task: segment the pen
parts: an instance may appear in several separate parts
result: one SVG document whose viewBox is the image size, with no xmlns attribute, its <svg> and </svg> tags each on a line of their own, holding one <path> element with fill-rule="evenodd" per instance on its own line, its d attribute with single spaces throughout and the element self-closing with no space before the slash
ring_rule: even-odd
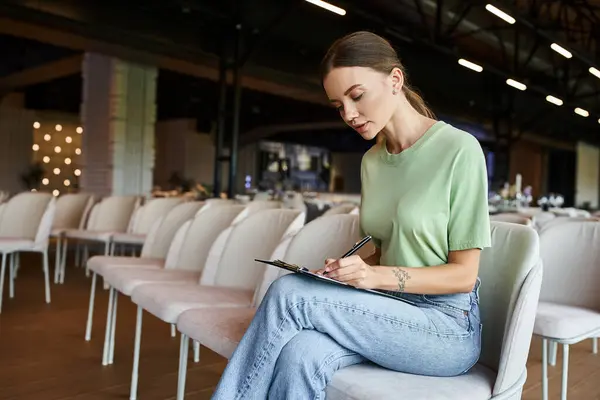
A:
<svg viewBox="0 0 600 400">
<path fill-rule="evenodd" d="M 355 253 L 362 247 L 372 239 L 372 236 L 368 235 L 367 235 L 353 246 L 350 250 L 345 253 L 341 258 L 346 258 L 354 254 Z M 327 273 L 325 270 L 322 275 L 326 275 Z"/>
<path fill-rule="evenodd" d="M 349 251 L 344 254 L 341 258 L 345 258 L 350 256 L 357 252 L 360 248 L 370 241 L 373 238 L 369 235 L 368 235 L 355 244 Z"/>
</svg>

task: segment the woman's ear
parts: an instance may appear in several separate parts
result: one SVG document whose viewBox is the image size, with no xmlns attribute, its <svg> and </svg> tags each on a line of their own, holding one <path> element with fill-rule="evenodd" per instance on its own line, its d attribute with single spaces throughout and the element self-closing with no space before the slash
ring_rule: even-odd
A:
<svg viewBox="0 0 600 400">
<path fill-rule="evenodd" d="M 396 94 L 401 92 L 403 88 L 404 82 L 404 75 L 401 69 L 397 67 L 396 67 L 391 71 L 390 76 L 393 94 Z"/>
</svg>

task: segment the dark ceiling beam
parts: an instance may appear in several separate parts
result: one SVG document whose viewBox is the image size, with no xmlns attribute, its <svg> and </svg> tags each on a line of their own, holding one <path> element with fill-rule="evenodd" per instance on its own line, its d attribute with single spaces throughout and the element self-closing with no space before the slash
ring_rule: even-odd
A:
<svg viewBox="0 0 600 400">
<path fill-rule="evenodd" d="M 6 76 L 0 78 L 0 91 L 10 91 L 68 76 L 80 73 L 82 68 L 83 55 L 76 55 L 34 67 Z"/>
<path fill-rule="evenodd" d="M 62 18 L 46 14 L 41 18 L 35 10 L 25 11 L 21 10 L 14 18 L 0 17 L 0 34 L 4 34 L 21 37 L 71 49 L 89 52 L 96 52 L 131 61 L 145 64 L 201 78 L 217 81 L 219 73 L 217 56 L 182 46 L 170 45 L 144 37 L 131 38 L 125 35 L 118 35 L 114 37 L 99 37 L 99 30 L 91 29 L 85 33 L 73 28 L 74 21 L 56 21 Z M 275 95 L 316 104 L 327 105 L 327 100 L 319 84 L 305 80 L 300 77 L 249 64 L 244 70 L 243 87 Z M 0 5 L 0 15 L 8 15 L 13 8 Z M 230 73 L 227 79 L 231 82 L 233 78 Z M 28 20 L 30 14 L 36 17 L 32 20 Z"/>
<path fill-rule="evenodd" d="M 267 125 L 255 128 L 241 135 L 241 146 L 246 145 L 277 134 L 287 132 L 314 131 L 331 130 L 335 130 L 347 128 L 347 125 L 342 121 L 328 121 L 324 122 L 302 123 L 295 124 Z"/>
<path fill-rule="evenodd" d="M 504 0 L 500 2 L 503 8 L 517 20 L 517 24 L 521 24 L 550 43 L 554 42 L 561 45 L 569 47 L 569 51 L 572 53 L 573 57 L 586 64 L 588 67 L 593 66 L 598 67 L 595 61 L 588 55 L 583 53 L 576 49 L 569 46 L 560 39 L 544 31 L 543 28 L 538 27 L 535 23 L 531 21 L 517 9 L 513 2 Z"/>
<path fill-rule="evenodd" d="M 427 47 L 437 52 L 442 55 L 456 59 L 463 55 L 457 47 L 433 42 L 432 40 L 426 37 L 413 37 L 407 38 L 406 34 L 388 26 L 383 29 L 383 33 L 390 36 L 390 39 L 396 39 L 411 45 Z M 547 104 L 544 99 L 547 95 L 552 94 L 556 95 L 556 91 L 542 85 L 528 82 L 528 93 L 532 93 L 549 109 L 554 106 Z M 485 72 L 500 77 L 503 82 L 508 78 L 514 78 L 512 70 L 497 67 L 489 63 L 476 61 L 483 66 Z M 354 12 L 359 14 L 363 18 L 372 22 L 376 26 L 387 26 L 382 21 L 382 17 L 372 10 L 361 7 L 355 7 Z M 563 107 L 552 114 L 553 118 L 558 113 L 565 115 L 572 114 L 572 111 L 575 107 L 582 106 L 571 99 L 563 98 L 564 102 Z M 594 114 L 598 113 L 598 107 L 585 107 Z M 593 124 L 587 124 L 586 130 L 591 131 Z M 544 41 L 544 35 L 540 35 L 540 40 Z M 424 0 L 414 0 L 419 2 Z M 518 19 L 519 17 L 513 14 Z"/>
</svg>

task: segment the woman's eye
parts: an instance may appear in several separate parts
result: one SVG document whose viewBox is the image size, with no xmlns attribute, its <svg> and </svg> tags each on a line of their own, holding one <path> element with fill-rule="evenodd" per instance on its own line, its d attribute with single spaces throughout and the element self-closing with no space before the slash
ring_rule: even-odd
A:
<svg viewBox="0 0 600 400">
<path fill-rule="evenodd" d="M 357 102 L 358 101 L 362 98 L 363 94 L 361 94 L 353 98 L 353 101 Z"/>
</svg>

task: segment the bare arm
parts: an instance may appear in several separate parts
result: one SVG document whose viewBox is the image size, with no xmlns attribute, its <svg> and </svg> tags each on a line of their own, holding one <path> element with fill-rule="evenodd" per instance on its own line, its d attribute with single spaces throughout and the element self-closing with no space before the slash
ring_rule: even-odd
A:
<svg viewBox="0 0 600 400">
<path fill-rule="evenodd" d="M 395 267 L 376 265 L 371 265 L 366 262 L 374 258 L 375 254 L 364 260 L 357 256 L 353 256 L 336 261 L 326 266 L 327 276 L 347 283 L 357 287 L 423 294 L 445 294 L 465 292 L 470 292 L 473 288 L 477 279 L 480 255 L 480 249 L 471 249 L 467 250 L 449 252 L 448 263 L 441 265 L 417 268 L 405 267 Z"/>
</svg>

